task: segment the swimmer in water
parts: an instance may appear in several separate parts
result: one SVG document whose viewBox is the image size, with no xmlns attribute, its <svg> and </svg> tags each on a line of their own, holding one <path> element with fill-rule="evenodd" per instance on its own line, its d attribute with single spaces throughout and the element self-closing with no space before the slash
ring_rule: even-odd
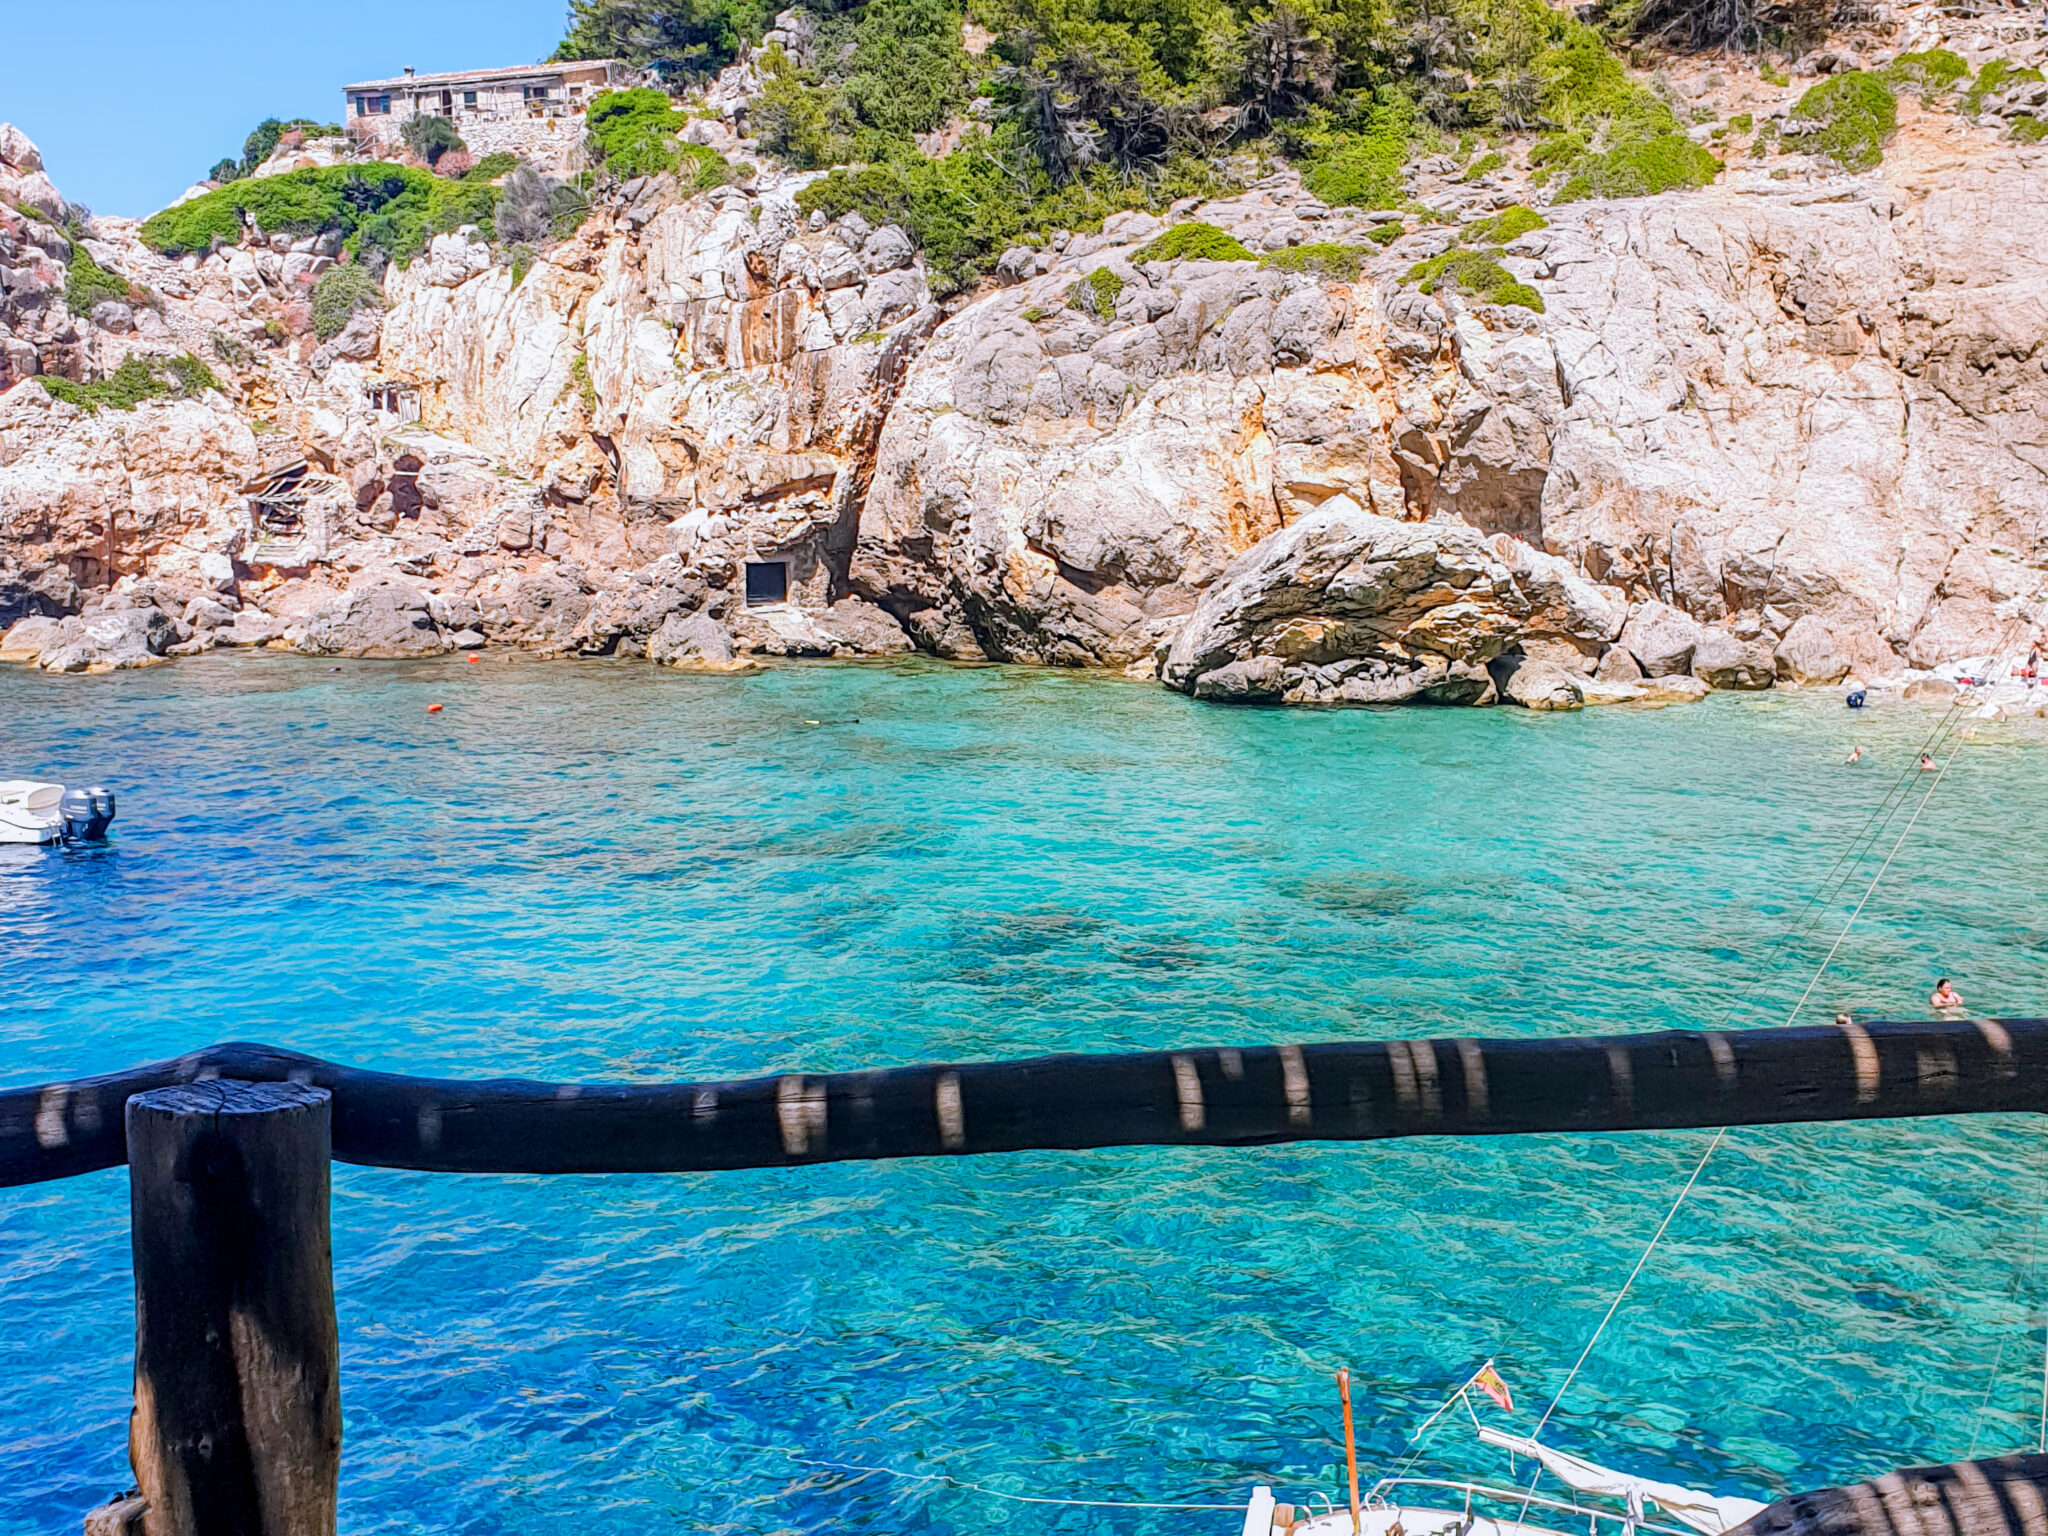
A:
<svg viewBox="0 0 2048 1536">
<path fill-rule="evenodd" d="M 1950 1010 L 1959 1009 L 1964 1006 L 1964 1001 L 1952 986 L 1949 978 L 1944 977 L 1939 979 L 1936 987 L 1930 998 L 1930 1005 L 1937 1010 Z"/>
<path fill-rule="evenodd" d="M 1934 759 L 1929 754 L 1922 752 L 1918 765 L 1921 771 L 1933 771 L 1937 769 L 1937 765 Z"/>
<path fill-rule="evenodd" d="M 1862 753 L 1860 743 L 1853 747 L 1851 752 L 1845 760 L 1845 764 L 1853 764 L 1861 761 Z"/>
</svg>

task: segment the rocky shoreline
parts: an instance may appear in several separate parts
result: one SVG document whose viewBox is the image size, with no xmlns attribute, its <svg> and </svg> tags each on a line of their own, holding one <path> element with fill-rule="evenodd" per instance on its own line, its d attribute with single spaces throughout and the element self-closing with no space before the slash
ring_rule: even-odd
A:
<svg viewBox="0 0 2048 1536">
<path fill-rule="evenodd" d="M 657 181 L 630 183 L 518 275 L 464 230 L 384 278 L 385 308 L 324 343 L 292 331 L 292 308 L 328 260 L 313 243 L 248 229 L 243 244 L 170 262 L 142 245 L 131 221 L 95 220 L 81 247 L 141 298 L 68 316 L 48 222 L 20 210 L 63 206 L 22 134 L 0 129 L 0 318 L 13 371 L 0 405 L 0 659 L 71 673 L 148 664 L 225 645 L 394 658 L 486 646 L 716 668 L 760 658 L 902 654 L 1116 669 L 1215 702 L 1513 704 L 1542 709 L 1794 684 L 1912 684 L 2038 633 L 2048 508 L 2039 491 L 2048 425 L 2039 307 L 2048 267 L 2024 208 L 2048 205 L 2048 149 L 2003 146 L 1966 162 L 1901 156 L 1879 176 L 1738 177 L 1701 192 L 1556 207 L 1505 243 L 1504 265 L 1542 293 L 1541 312 L 1413 286 L 1409 271 L 1449 237 L 1416 215 L 1326 208 L 1284 170 L 1229 198 L 1111 220 L 1005 256 L 995 281 L 942 303 L 902 230 L 799 213 L 788 175 L 697 194 Z M 178 349 L 214 359 L 216 388 L 97 413 L 52 396 L 48 372 L 98 376 Z M 1154 256 L 1161 232 L 1195 222 L 1238 243 L 1235 259 Z M 1359 252 L 1355 272 L 1278 258 L 1322 248 Z M 1480 211 L 1518 194 L 1458 191 Z"/>
</svg>

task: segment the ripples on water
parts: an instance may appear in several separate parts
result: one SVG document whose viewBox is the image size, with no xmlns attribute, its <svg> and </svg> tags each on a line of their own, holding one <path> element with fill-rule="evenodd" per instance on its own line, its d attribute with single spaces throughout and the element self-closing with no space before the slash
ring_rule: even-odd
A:
<svg viewBox="0 0 2048 1536">
<path fill-rule="evenodd" d="M 1780 1021 L 1837 920 L 1760 986 L 1764 957 L 1919 744 L 1926 714 L 1850 715 L 1824 697 L 1716 697 L 1698 708 L 1549 717 L 1513 711 L 1270 712 L 1198 707 L 1161 691 L 1079 676 L 911 663 L 702 678 L 615 664 L 328 665 L 257 655 L 81 681 L 0 668 L 0 771 L 117 785 L 123 812 L 106 850 L 0 856 L 0 1083 L 108 1070 L 221 1039 L 265 1039 L 366 1067 L 434 1074 L 676 1079 L 1089 1049 L 1700 1026 Z M 832 1461 L 1086 1498 L 1240 1501 L 1253 1480 L 1336 1493 L 1341 1469 L 1331 1368 L 1354 1368 L 1364 1454 L 1382 1464 L 1447 1387 L 1489 1354 L 1525 1400 L 1546 1403 L 1704 1144 L 1704 1132 L 1214 1150 L 1153 1149 L 679 1176 L 489 1179 L 337 1167 L 334 1232 L 344 1357 L 344 1531 L 579 1532 L 1236 1531 L 1234 1515 L 1143 1515 L 1004 1504 L 944 1484 L 831 1471 Z M 2042 1315 L 2028 1267 L 2048 1164 L 2048 1130 L 2018 1118 L 1733 1131 L 1547 1437 L 1632 1470 L 1765 1496 L 1919 1461 L 2028 1446 L 2039 1406 Z M 0 1194 L 0 1532 L 74 1531 L 81 1509 L 123 1486 L 131 1316 L 122 1171 Z M 1938 972 L 1985 1012 L 2048 1013 L 2047 816 L 2034 727 L 1999 726 L 1968 747 L 1813 1002 L 1916 1017 Z M 1499 1472 L 1492 1451 L 1450 1440 L 1420 1470 Z M 1839 765 L 1856 737 L 1875 761 Z"/>
</svg>

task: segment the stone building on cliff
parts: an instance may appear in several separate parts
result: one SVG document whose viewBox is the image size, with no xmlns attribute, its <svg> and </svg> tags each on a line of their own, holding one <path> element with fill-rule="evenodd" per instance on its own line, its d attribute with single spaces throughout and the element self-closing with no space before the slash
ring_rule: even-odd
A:
<svg viewBox="0 0 2048 1536">
<path fill-rule="evenodd" d="M 503 68 L 418 75 L 409 66 L 400 77 L 346 85 L 344 122 L 359 141 L 395 147 L 405 122 L 418 114 L 448 117 L 475 154 L 510 152 L 533 156 L 580 141 L 581 119 L 591 98 L 608 89 L 633 83 L 638 73 L 615 60 L 578 60 Z"/>
</svg>

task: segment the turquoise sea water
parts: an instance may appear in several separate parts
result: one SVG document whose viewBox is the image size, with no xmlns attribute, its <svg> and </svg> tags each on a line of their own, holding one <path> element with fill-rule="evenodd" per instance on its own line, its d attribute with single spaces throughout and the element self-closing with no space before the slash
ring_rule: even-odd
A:
<svg viewBox="0 0 2048 1536">
<path fill-rule="evenodd" d="M 1462 1033 L 1522 1035 L 1780 1022 L 1849 902 L 1767 976 L 1769 951 L 1915 751 L 1931 717 L 1908 709 L 1852 718 L 1832 698 L 1766 695 L 1661 711 L 1231 711 L 1096 677 L 911 663 L 699 678 L 617 663 L 342 664 L 243 655 L 87 680 L 0 669 L 0 773 L 109 782 L 123 807 L 109 847 L 0 856 L 0 1084 L 112 1069 L 220 1039 L 263 1039 L 368 1067 L 449 1075 L 678 1079 L 1100 1049 Z M 1366 1460 L 1384 1464 L 1442 1393 L 1487 1356 L 1540 1412 L 1704 1146 L 1704 1133 L 1214 1150 L 1148 1149 L 687 1176 L 471 1178 L 337 1167 L 334 1218 L 346 1429 L 342 1529 L 353 1532 L 1235 1532 L 1238 1517 L 1009 1504 L 942 1478 L 1043 1497 L 1236 1503 L 1254 1481 L 1336 1494 L 1341 1460 L 1331 1369 L 1353 1367 Z M 1994 1118 L 1732 1132 L 1546 1434 L 1611 1465 L 1762 1497 L 1924 1460 L 2032 1446 L 2041 1405 L 2044 1287 L 2031 1274 L 2048 1127 Z M 124 1486 L 130 1308 L 123 1171 L 0 1193 L 0 1533 L 74 1531 L 83 1508 Z M 1941 972 L 1982 1012 L 2048 1013 L 2046 739 L 2016 724 L 1969 742 L 1812 1002 L 1914 1017 Z M 1505 1472 L 1456 1432 L 1430 1444 L 1418 1471 Z"/>
</svg>

